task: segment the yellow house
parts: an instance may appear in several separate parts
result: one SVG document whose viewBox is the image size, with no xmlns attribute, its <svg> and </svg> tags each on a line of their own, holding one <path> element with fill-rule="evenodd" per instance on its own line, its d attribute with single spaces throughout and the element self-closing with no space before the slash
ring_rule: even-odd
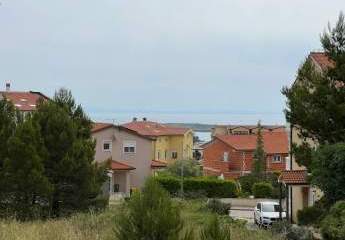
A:
<svg viewBox="0 0 345 240">
<path fill-rule="evenodd" d="M 135 119 L 134 118 L 132 122 L 124 124 L 122 126 L 134 131 L 143 136 L 150 137 L 156 139 L 152 143 L 152 160 L 156 160 L 160 161 L 169 162 L 180 160 L 192 159 L 193 155 L 193 130 L 186 128 L 175 127 L 150 121 L 148 121 L 144 118 L 141 122 Z"/>
</svg>

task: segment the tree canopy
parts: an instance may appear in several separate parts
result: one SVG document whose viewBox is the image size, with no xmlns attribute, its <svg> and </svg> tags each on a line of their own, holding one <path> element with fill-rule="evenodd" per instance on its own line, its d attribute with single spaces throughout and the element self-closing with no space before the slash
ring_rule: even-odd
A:
<svg viewBox="0 0 345 240">
<path fill-rule="evenodd" d="M 95 143 L 91 135 L 92 123 L 85 113 L 80 105 L 76 105 L 75 101 L 70 91 L 61 88 L 55 95 L 53 99 L 46 101 L 41 101 L 38 105 L 36 111 L 21 118 L 16 117 L 18 113 L 12 104 L 6 100 L 0 101 L 0 138 L 7 148 L 0 147 L 0 185 L 1 189 L 0 200 L 2 206 L 7 205 L 5 212 L 11 212 L 21 219 L 28 219 L 39 215 L 60 217 L 74 212 L 88 209 L 96 204 L 101 191 L 101 187 L 106 178 L 105 169 L 94 163 Z"/>
<path fill-rule="evenodd" d="M 330 63 L 327 69 L 322 68 L 322 71 L 316 67 L 311 58 L 307 58 L 299 69 L 295 83 L 290 87 L 283 88 L 282 92 L 287 98 L 287 107 L 285 111 L 287 121 L 295 128 L 299 130 L 299 136 L 302 140 L 301 145 L 294 145 L 292 151 L 298 163 L 307 167 L 312 174 L 314 183 L 318 186 L 326 193 L 329 200 L 334 201 L 338 199 L 339 195 L 332 189 L 332 184 L 326 184 L 333 182 L 340 177 L 345 175 L 345 168 L 337 169 L 335 172 L 334 166 L 340 166 L 345 159 L 341 159 L 342 145 L 337 143 L 345 143 L 345 26 L 345 21 L 343 13 L 340 13 L 337 23 L 333 28 L 329 25 L 327 30 L 321 36 L 321 43 L 324 50 L 324 54 L 329 58 Z M 333 185 L 339 187 L 337 191 L 344 192 L 345 185 Z M 325 161 L 325 156 L 330 157 Z M 318 147 L 321 150 L 315 152 Z M 313 146 L 309 143 L 315 143 Z"/>
</svg>

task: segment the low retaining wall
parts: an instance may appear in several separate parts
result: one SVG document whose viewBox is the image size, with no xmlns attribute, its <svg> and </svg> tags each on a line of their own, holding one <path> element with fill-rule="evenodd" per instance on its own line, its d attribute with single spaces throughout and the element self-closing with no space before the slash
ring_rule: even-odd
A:
<svg viewBox="0 0 345 240">
<path fill-rule="evenodd" d="M 257 198 L 259 199 L 241 198 L 222 198 L 221 201 L 225 203 L 231 203 L 233 209 L 234 208 L 253 208 L 258 204 L 256 203 L 261 202 L 270 201 L 279 203 L 279 199 L 265 199 Z M 282 200 L 283 208 L 285 208 L 285 203 L 286 203 L 285 199 Z"/>
</svg>

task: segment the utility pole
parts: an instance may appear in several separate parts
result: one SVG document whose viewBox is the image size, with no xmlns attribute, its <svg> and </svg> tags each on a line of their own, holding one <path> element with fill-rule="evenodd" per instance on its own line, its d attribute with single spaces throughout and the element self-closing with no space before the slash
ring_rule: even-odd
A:
<svg viewBox="0 0 345 240">
<path fill-rule="evenodd" d="M 183 162 L 185 161 L 181 160 L 181 198 L 185 197 L 184 196 L 184 182 L 183 184 L 184 178 L 184 164 Z"/>
</svg>

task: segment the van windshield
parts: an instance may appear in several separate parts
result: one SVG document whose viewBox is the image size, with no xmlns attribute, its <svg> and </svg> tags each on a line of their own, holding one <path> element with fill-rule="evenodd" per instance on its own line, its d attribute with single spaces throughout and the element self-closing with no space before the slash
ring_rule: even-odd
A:
<svg viewBox="0 0 345 240">
<path fill-rule="evenodd" d="M 267 204 L 263 204 L 262 207 L 262 211 L 265 212 L 280 212 L 280 206 L 278 205 Z"/>
</svg>

